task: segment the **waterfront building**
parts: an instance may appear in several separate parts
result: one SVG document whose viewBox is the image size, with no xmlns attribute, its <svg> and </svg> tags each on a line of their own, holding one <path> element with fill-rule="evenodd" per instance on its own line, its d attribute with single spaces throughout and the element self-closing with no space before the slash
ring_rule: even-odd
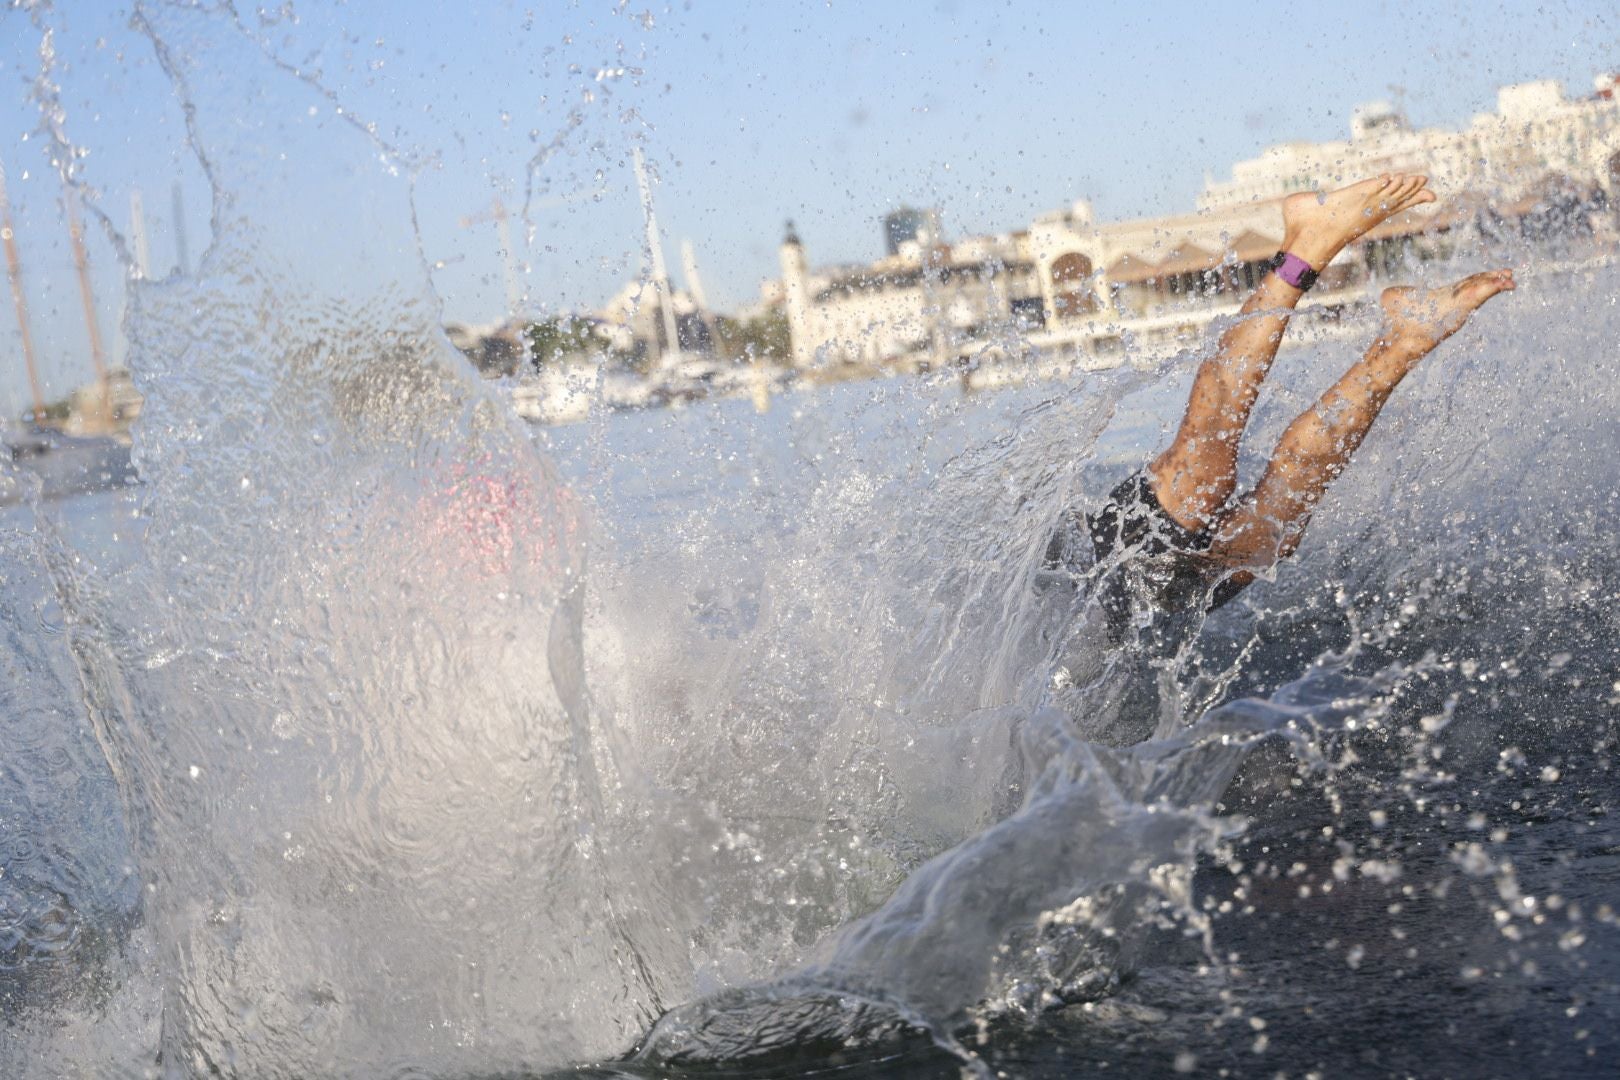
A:
<svg viewBox="0 0 1620 1080">
<path fill-rule="evenodd" d="M 60 428 L 65 434 L 82 437 L 112 437 L 127 444 L 131 425 L 139 418 L 144 398 L 135 388 L 129 369 L 120 366 L 108 369 L 103 377 L 72 391 L 68 400 L 68 414 Z"/>
<path fill-rule="evenodd" d="M 1364 104 L 1353 112 L 1349 140 L 1320 143 L 1289 142 L 1268 148 L 1256 158 L 1234 164 L 1230 181 L 1207 180 L 1198 202 L 1199 210 L 1215 210 L 1283 196 L 1292 192 L 1339 185 L 1359 177 L 1385 172 L 1424 172 L 1442 193 L 1481 192 L 1503 200 L 1525 196 L 1550 173 L 1601 186 L 1612 194 L 1620 181 L 1620 101 L 1615 98 L 1615 75 L 1599 75 L 1590 96 L 1567 100 L 1558 81 L 1545 80 L 1499 88 L 1496 113 L 1477 114 L 1464 130 L 1413 130 L 1403 113 L 1387 103 Z"/>
<path fill-rule="evenodd" d="M 491 377 L 508 377 L 518 374 L 524 368 L 525 352 L 524 332 L 525 323 L 519 319 L 509 317 L 489 324 L 473 325 L 456 322 L 447 323 L 444 328 L 450 343 L 467 357 L 482 374 Z"/>
<path fill-rule="evenodd" d="M 1035 220 L 1029 233 L 1044 305 L 1047 328 L 1030 340 L 1037 348 L 1068 352 L 1079 362 L 1110 363 L 1126 333 L 1143 343 L 1182 342 L 1212 317 L 1234 312 L 1281 244 L 1280 200 L 1297 192 L 1330 188 L 1383 172 L 1425 172 L 1441 196 L 1440 202 L 1391 219 L 1349 247 L 1324 273 L 1311 302 L 1337 307 L 1367 283 L 1391 276 L 1410 262 L 1447 257 L 1459 249 L 1514 235 L 1541 241 L 1613 228 L 1613 214 L 1601 210 L 1620 194 L 1620 106 L 1613 76 L 1599 76 L 1592 96 L 1568 101 L 1557 82 L 1545 81 L 1500 88 L 1495 114 L 1479 115 L 1461 132 L 1413 130 L 1402 113 L 1386 103 L 1365 104 L 1352 112 L 1349 141 L 1283 144 L 1235 166 L 1230 181 L 1207 180 L 1195 213 L 1098 224 L 1085 201 Z"/>
<path fill-rule="evenodd" d="M 604 306 L 588 317 L 596 323 L 596 332 L 610 351 L 648 370 L 679 364 L 685 358 L 707 357 L 714 352 L 716 331 L 714 318 L 695 290 L 667 287 L 668 316 L 665 310 L 666 292 L 655 283 L 638 277 L 626 282 Z M 669 333 L 673 326 L 678 349 L 671 348 Z"/>
<path fill-rule="evenodd" d="M 972 343 L 1042 318 L 1040 294 L 1025 232 L 972 237 L 949 244 L 925 228 L 919 234 L 928 244 L 911 237 L 896 242 L 894 253 L 870 264 L 810 270 L 803 243 L 790 224 L 781 247 L 782 280 L 780 291 L 792 336 L 794 367 L 804 369 L 858 365 L 871 368 L 917 369 L 939 364 Z M 767 298 L 777 291 L 773 282 L 761 287 Z M 886 241 L 895 237 L 888 224 L 894 215 L 884 221 Z"/>
<path fill-rule="evenodd" d="M 904 245 L 915 244 L 919 248 L 928 248 L 937 243 L 942 235 L 940 216 L 938 209 L 919 209 L 903 206 L 884 217 L 883 224 L 886 246 L 886 254 L 891 257 L 899 255 Z"/>
<path fill-rule="evenodd" d="M 1127 331 L 1147 344 L 1158 338 L 1172 339 L 1203 322 L 1226 305 L 1234 308 L 1266 271 L 1265 263 L 1281 246 L 1280 214 L 1275 200 L 1206 213 L 1157 217 L 1098 224 L 1084 202 L 1037 219 L 1030 228 L 1030 241 L 1046 317 L 1044 328 L 1030 339 L 1038 348 L 1065 353 L 1085 367 L 1115 364 Z M 1326 286 L 1338 283 L 1329 274 Z"/>
<path fill-rule="evenodd" d="M 1233 167 L 1231 180 L 1207 180 L 1194 213 L 1099 223 L 1085 199 L 1037 218 L 1027 230 L 946 243 L 935 212 L 902 207 L 882 219 L 887 256 L 867 265 L 813 268 L 791 223 L 780 251 L 782 280 L 762 287 L 763 301 L 785 307 L 792 338 L 794 367 L 802 369 L 857 365 L 888 368 L 935 366 L 1008 343 L 1007 351 L 1030 351 L 1093 367 L 1117 363 L 1127 338 L 1144 347 L 1185 344 L 1213 318 L 1235 312 L 1282 244 L 1280 202 L 1292 193 L 1339 186 L 1380 172 L 1425 172 L 1441 200 L 1384 223 L 1351 246 L 1326 270 L 1306 306 L 1334 309 L 1357 300 L 1369 285 L 1405 272 L 1411 262 L 1438 259 L 1503 241 L 1560 242 L 1562 237 L 1615 233 L 1614 207 L 1620 204 L 1620 101 L 1614 76 L 1598 76 L 1592 95 L 1571 100 L 1553 80 L 1501 87 L 1494 113 L 1478 115 L 1462 131 L 1414 130 L 1401 110 L 1385 102 L 1360 106 L 1351 113 L 1348 140 L 1277 145 Z"/>
</svg>

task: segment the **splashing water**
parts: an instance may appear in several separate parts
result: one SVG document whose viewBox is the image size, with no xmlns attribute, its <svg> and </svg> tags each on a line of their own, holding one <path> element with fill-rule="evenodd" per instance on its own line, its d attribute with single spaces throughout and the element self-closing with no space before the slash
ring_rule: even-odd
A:
<svg viewBox="0 0 1620 1080">
<path fill-rule="evenodd" d="M 1153 370 L 1092 375 L 1071 389 L 968 400 L 934 383 L 846 388 L 755 418 L 724 407 L 532 438 L 447 344 L 413 228 L 412 166 L 221 11 L 151 4 L 136 16 L 177 93 L 213 193 L 212 244 L 196 275 L 136 285 L 126 328 L 145 407 L 134 455 L 144 487 L 103 500 L 90 521 L 36 501 L 0 534 L 0 661 L 5 664 L 0 968 L 9 1072 L 267 1076 L 513 1073 L 634 1053 L 611 1068 L 649 1074 L 717 1066 L 793 1073 L 848 1053 L 882 1063 L 915 1036 L 975 1068 L 1064 1071 L 1018 1041 L 1055 1013 L 1075 1028 L 1050 1040 L 1163 1071 L 1170 1047 L 1232 1043 L 1262 1054 L 1265 1019 L 1296 1003 L 1232 953 L 1265 953 L 1263 918 L 1312 898 L 1378 895 L 1377 940 L 1280 934 L 1282 953 L 1332 953 L 1337 970 L 1394 969 L 1474 983 L 1546 979 L 1559 957 L 1613 956 L 1613 912 L 1579 892 L 1613 792 L 1617 504 L 1614 271 L 1545 273 L 1414 374 L 1320 512 L 1302 554 L 1164 658 L 1107 648 L 1084 590 L 1045 579 L 1040 560 L 1054 524 L 1134 466 L 1174 412 L 1196 356 Z M 1249 441 L 1258 451 L 1350 353 L 1326 340 L 1288 356 Z M 1535 867 L 1528 822 L 1562 823 L 1563 876 Z M 1620 1017 L 1614 986 L 1568 974 L 1582 1012 Z M 1474 927 L 1488 944 L 1409 938 L 1439 920 Z M 1582 1019 L 1571 1053 L 1614 1038 Z M 241 101 L 262 127 L 249 139 L 234 127 Z"/>
<path fill-rule="evenodd" d="M 81 697 L 127 806 L 146 885 L 140 914 L 154 948 L 149 971 L 162 998 L 161 1057 L 187 1071 L 251 1069 L 302 1076 L 328 1062 L 406 1053 L 401 1064 L 433 1065 L 474 1044 L 496 1062 L 517 1052 L 567 1058 L 629 1039 L 651 1008 L 631 928 L 618 917 L 613 853 L 597 847 L 601 798 L 580 670 L 581 517 L 546 462 L 441 337 L 435 300 L 410 234 L 361 236 L 342 227 L 365 210 L 409 225 L 411 192 L 387 156 L 340 117 L 307 122 L 325 101 L 294 80 L 265 106 L 263 142 L 233 139 L 223 101 L 261 99 L 275 66 L 223 14 L 156 5 L 139 14 L 169 77 L 187 101 L 191 141 L 214 188 L 213 242 L 196 277 L 138 286 L 127 324 L 146 411 L 135 460 L 148 485 L 140 499 L 139 558 L 113 574 L 52 574 L 84 688 Z M 299 231 L 267 227 L 287 203 L 308 209 Z M 512 1018 L 538 1009 L 550 1022 L 533 1042 Z"/>
</svg>

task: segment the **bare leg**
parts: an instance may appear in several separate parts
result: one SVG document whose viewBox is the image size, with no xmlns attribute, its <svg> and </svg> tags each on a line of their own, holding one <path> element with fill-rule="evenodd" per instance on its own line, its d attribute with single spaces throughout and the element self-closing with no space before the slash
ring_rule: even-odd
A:
<svg viewBox="0 0 1620 1080">
<path fill-rule="evenodd" d="M 1516 287 L 1510 269 L 1473 275 L 1450 287 L 1425 291 L 1406 287 L 1386 289 L 1381 298 L 1386 323 L 1362 359 L 1286 429 L 1258 486 L 1218 522 L 1212 556 L 1231 565 L 1260 569 L 1296 550 L 1311 514 L 1331 481 L 1341 473 L 1397 385 L 1436 345 L 1460 328 L 1472 312 L 1498 293 Z"/>
<path fill-rule="evenodd" d="M 1177 522 L 1194 531 L 1204 528 L 1229 500 L 1236 484 L 1236 462 L 1239 443 L 1261 384 L 1270 367 L 1301 292 L 1269 273 L 1242 308 L 1240 319 L 1221 336 L 1216 353 L 1199 368 L 1184 417 L 1173 444 L 1149 466 L 1148 473 L 1161 506 Z M 1364 181 L 1328 194 L 1301 193 L 1284 200 L 1284 249 L 1301 257 L 1316 270 L 1322 270 L 1346 244 L 1394 214 L 1434 199 L 1423 176 L 1386 175 Z"/>
</svg>

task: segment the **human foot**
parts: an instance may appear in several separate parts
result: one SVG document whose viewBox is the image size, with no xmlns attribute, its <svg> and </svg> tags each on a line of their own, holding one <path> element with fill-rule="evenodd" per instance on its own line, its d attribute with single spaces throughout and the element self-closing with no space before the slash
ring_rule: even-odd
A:
<svg viewBox="0 0 1620 1080">
<path fill-rule="evenodd" d="M 1419 358 L 1458 330 L 1472 313 L 1493 296 L 1516 288 L 1512 270 L 1503 269 L 1473 274 L 1451 286 L 1427 290 L 1410 287 L 1392 287 L 1383 291 L 1380 302 L 1386 317 L 1386 325 L 1380 336 L 1380 343 L 1414 359 Z"/>
<path fill-rule="evenodd" d="M 1287 197 L 1283 204 L 1285 234 L 1284 249 L 1297 255 L 1319 271 L 1347 244 L 1397 213 L 1421 204 L 1433 202 L 1436 196 L 1426 187 L 1427 177 L 1419 175 L 1385 174 L 1330 192 L 1300 193 Z"/>
</svg>

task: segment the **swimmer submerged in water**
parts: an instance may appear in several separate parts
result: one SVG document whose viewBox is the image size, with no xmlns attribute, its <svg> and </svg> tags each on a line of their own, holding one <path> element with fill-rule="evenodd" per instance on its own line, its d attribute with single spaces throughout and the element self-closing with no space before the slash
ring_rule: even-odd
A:
<svg viewBox="0 0 1620 1080">
<path fill-rule="evenodd" d="M 1363 357 L 1284 431 L 1255 489 L 1235 499 L 1238 448 L 1249 416 L 1295 307 L 1321 271 L 1349 243 L 1397 213 L 1435 200 L 1424 176 L 1379 176 L 1327 194 L 1300 193 L 1283 201 L 1284 249 L 1196 376 L 1182 423 L 1169 449 L 1123 482 L 1084 521 L 1084 536 L 1105 579 L 1099 599 L 1117 642 L 1132 620 L 1133 597 L 1141 597 L 1161 612 L 1203 603 L 1212 611 L 1250 584 L 1258 574 L 1296 551 L 1314 509 L 1364 438 L 1391 393 L 1408 372 L 1492 296 L 1516 287 L 1510 269 L 1479 273 L 1441 289 L 1389 288 L 1381 296 L 1384 324 Z M 1047 561 L 1071 566 L 1078 530 L 1070 527 L 1054 537 Z"/>
</svg>

